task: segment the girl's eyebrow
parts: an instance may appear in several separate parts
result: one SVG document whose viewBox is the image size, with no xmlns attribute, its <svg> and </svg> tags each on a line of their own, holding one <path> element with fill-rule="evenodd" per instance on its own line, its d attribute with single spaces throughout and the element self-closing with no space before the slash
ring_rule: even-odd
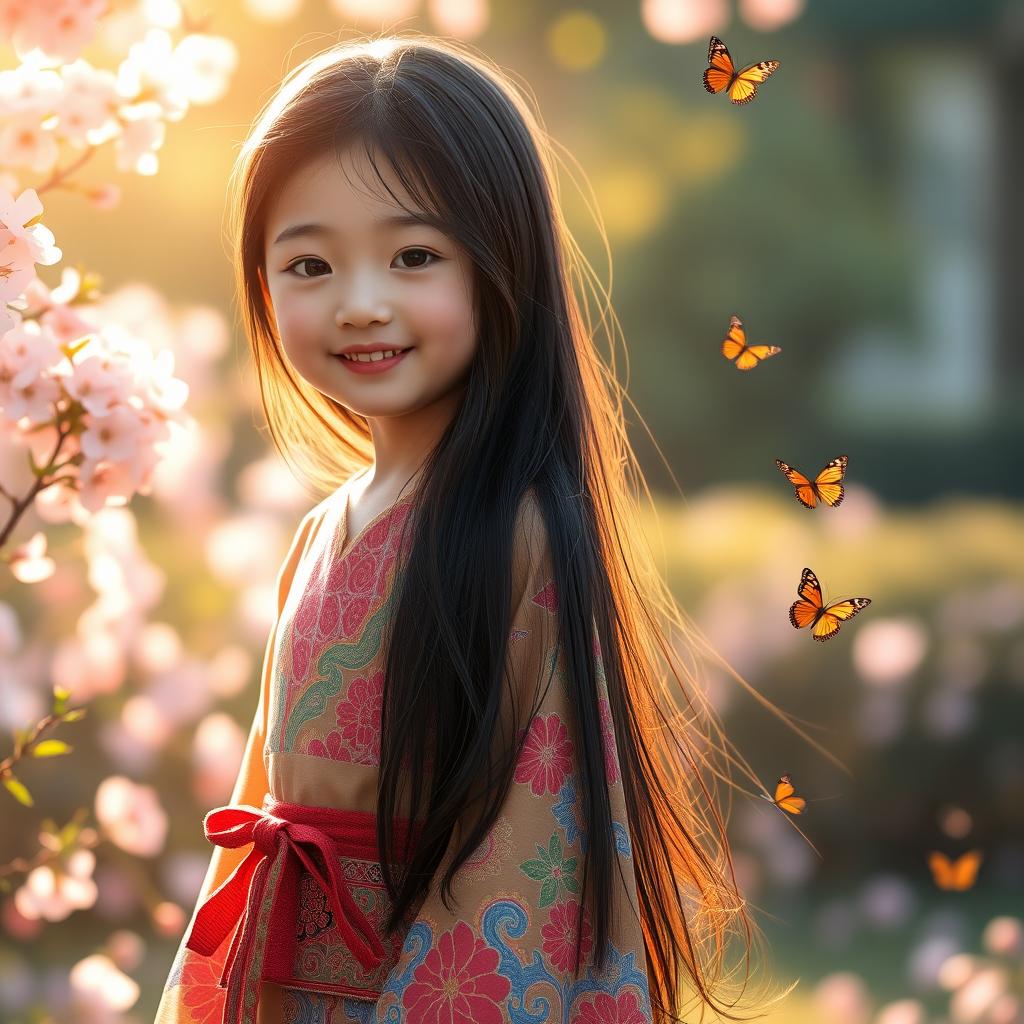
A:
<svg viewBox="0 0 1024 1024">
<path fill-rule="evenodd" d="M 388 227 L 413 225 L 433 227 L 442 230 L 437 222 L 430 215 L 405 212 L 375 219 L 374 226 L 381 227 Z M 295 224 L 284 229 L 277 237 L 272 244 L 277 245 L 294 238 L 306 236 L 315 236 L 319 237 L 330 236 L 335 232 L 327 225 L 311 222 Z"/>
</svg>

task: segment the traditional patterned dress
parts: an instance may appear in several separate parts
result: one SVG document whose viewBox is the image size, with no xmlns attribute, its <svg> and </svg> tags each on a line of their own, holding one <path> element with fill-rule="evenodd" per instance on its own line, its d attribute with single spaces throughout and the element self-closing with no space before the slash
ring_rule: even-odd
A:
<svg viewBox="0 0 1024 1024">
<path fill-rule="evenodd" d="M 577 770 L 575 729 L 556 645 L 556 591 L 544 523 L 530 491 L 517 517 L 509 655 L 511 677 L 522 689 L 516 704 L 525 719 L 546 679 L 546 695 L 532 719 L 511 787 L 491 830 L 453 879 L 454 908 L 449 912 L 438 891 L 441 870 L 461 843 L 459 827 L 428 894 L 391 937 L 383 928 L 390 906 L 374 837 L 384 651 L 381 640 L 412 531 L 399 551 L 401 527 L 411 511 L 412 492 L 398 499 L 350 539 L 346 527 L 351 480 L 303 517 L 278 577 L 278 612 L 265 652 L 259 701 L 231 804 L 206 815 L 205 832 L 216 848 L 193 915 L 162 993 L 155 1024 L 340 1024 L 347 1021 L 422 1024 L 515 1024 L 534 1022 L 645 1024 L 651 1020 L 646 959 L 637 908 L 630 833 L 599 646 L 594 645 L 617 861 L 608 964 L 598 973 L 589 907 L 582 922 L 581 971 L 574 977 L 583 859 L 587 848 Z M 415 834 L 416 823 L 398 819 L 399 836 Z"/>
</svg>

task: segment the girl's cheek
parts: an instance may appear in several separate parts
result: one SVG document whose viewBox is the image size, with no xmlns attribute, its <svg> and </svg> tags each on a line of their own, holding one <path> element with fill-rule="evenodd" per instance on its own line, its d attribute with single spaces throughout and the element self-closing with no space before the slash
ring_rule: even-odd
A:
<svg viewBox="0 0 1024 1024">
<path fill-rule="evenodd" d="M 277 319 L 281 336 L 301 344 L 305 340 L 315 335 L 314 324 L 315 319 L 311 312 L 299 306 L 289 305 L 278 310 Z"/>
<path fill-rule="evenodd" d="M 432 336 L 438 338 L 459 338 L 472 334 L 472 309 L 462 292 L 453 292 L 436 295 L 419 303 L 417 309 L 417 326 L 425 336 Z"/>
</svg>

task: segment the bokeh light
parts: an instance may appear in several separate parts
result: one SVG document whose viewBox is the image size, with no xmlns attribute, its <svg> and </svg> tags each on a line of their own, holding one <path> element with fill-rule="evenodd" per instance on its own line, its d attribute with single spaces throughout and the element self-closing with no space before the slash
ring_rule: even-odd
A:
<svg viewBox="0 0 1024 1024">
<path fill-rule="evenodd" d="M 546 32 L 547 48 L 554 62 L 565 70 L 579 72 L 592 69 L 603 59 L 607 46 L 607 32 L 602 21 L 588 11 L 577 9 L 564 12 L 555 19 Z"/>
<path fill-rule="evenodd" d="M 683 3 L 678 0 L 642 0 L 641 11 L 644 26 L 653 38 L 665 43 L 678 44 L 694 42 L 700 40 L 706 42 L 711 34 L 722 34 L 729 21 L 729 8 L 726 0 L 689 0 Z"/>
</svg>

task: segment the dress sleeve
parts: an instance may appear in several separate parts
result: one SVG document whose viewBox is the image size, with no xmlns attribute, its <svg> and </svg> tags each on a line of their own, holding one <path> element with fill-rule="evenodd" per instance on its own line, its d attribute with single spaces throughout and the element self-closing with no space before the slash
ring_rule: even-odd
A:
<svg viewBox="0 0 1024 1024">
<path fill-rule="evenodd" d="M 318 506 L 304 517 L 296 531 L 277 577 L 277 610 L 265 649 L 258 702 L 230 803 L 260 806 L 269 787 L 263 753 L 267 729 L 267 705 L 278 624 Z M 221 1019 L 226 990 L 217 987 L 230 940 L 226 939 L 213 957 L 207 957 L 186 949 L 185 940 L 191 929 L 191 921 L 184 933 L 159 1003 L 154 1024 L 207 1024 Z M 215 846 L 206 876 L 197 897 L 192 919 L 210 894 L 224 882 L 249 851 L 249 846 L 234 850 Z"/>
<path fill-rule="evenodd" d="M 583 859 L 587 848 L 578 771 L 576 728 L 565 684 L 564 661 L 556 646 L 557 596 L 546 532 L 534 500 L 529 497 L 516 534 L 508 664 L 517 699 L 503 709 L 503 721 L 528 734 L 510 788 L 486 837 L 453 877 L 449 910 L 440 894 L 440 882 L 462 840 L 459 826 L 406 936 L 399 959 L 385 981 L 373 1019 L 379 1024 L 522 1024 L 533 1021 L 591 1024 L 607 1021 L 647 1024 L 651 1021 L 646 955 L 637 908 L 630 834 L 604 674 L 595 630 L 595 675 L 605 751 L 605 782 L 608 787 L 618 865 L 612 864 L 613 896 L 607 963 L 599 972 L 590 911 L 582 902 Z M 578 971 L 576 975 L 577 926 L 583 913 Z M 528 724 L 526 720 L 542 692 L 544 696 Z"/>
</svg>

